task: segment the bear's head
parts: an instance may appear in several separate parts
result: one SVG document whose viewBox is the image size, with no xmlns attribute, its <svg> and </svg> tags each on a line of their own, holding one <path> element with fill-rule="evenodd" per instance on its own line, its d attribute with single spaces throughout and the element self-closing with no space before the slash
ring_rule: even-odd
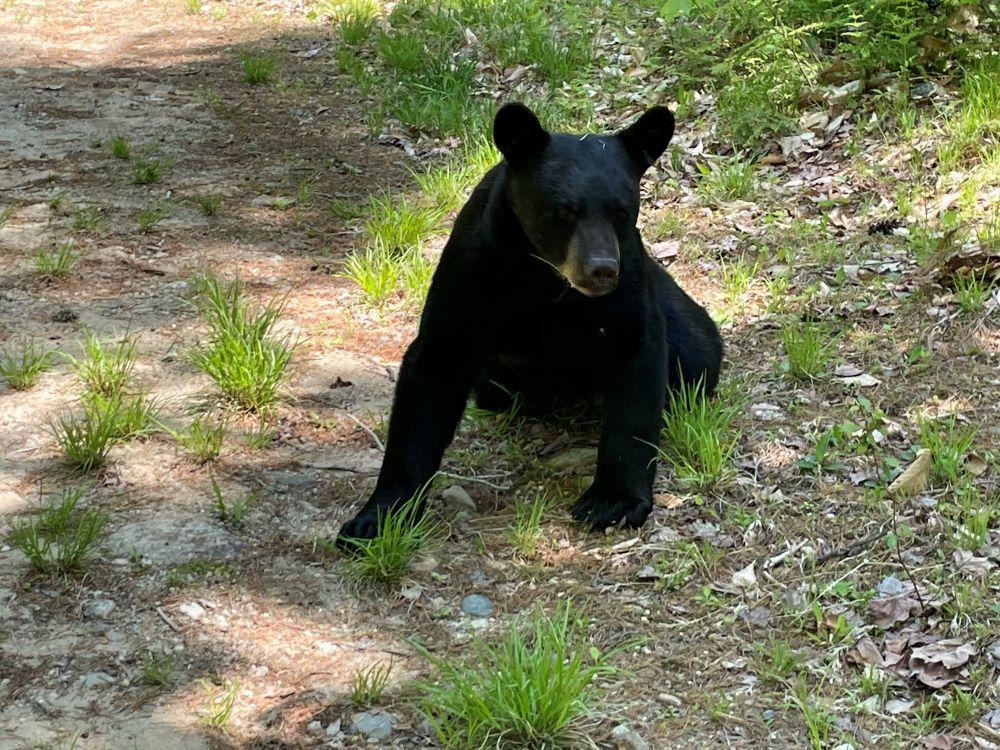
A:
<svg viewBox="0 0 1000 750">
<path fill-rule="evenodd" d="M 639 204 L 639 180 L 666 148 L 674 132 L 674 117 L 666 107 L 653 107 L 622 132 L 609 136 L 559 134 L 546 132 L 533 112 L 521 103 L 510 103 L 501 108 L 495 117 L 493 135 L 507 166 L 508 196 L 514 211 L 538 258 L 552 266 L 578 291 L 593 298 L 607 294 L 616 289 L 623 259 L 620 248 L 634 236 Z"/>
</svg>

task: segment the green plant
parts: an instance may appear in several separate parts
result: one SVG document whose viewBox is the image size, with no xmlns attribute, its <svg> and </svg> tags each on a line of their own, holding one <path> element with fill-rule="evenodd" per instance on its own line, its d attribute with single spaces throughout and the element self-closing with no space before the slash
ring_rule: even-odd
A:
<svg viewBox="0 0 1000 750">
<path fill-rule="evenodd" d="M 707 201 L 721 202 L 739 200 L 749 200 L 753 197 L 756 187 L 756 165 L 752 160 L 742 161 L 736 157 L 716 163 L 711 167 L 703 163 L 696 165 L 701 176 L 696 189 L 703 199 Z"/>
<path fill-rule="evenodd" d="M 141 679 L 145 684 L 162 687 L 168 686 L 171 682 L 174 659 L 173 654 L 155 654 L 149 651 L 143 659 L 140 668 Z"/>
<path fill-rule="evenodd" d="M 198 680 L 205 693 L 204 707 L 201 714 L 201 719 L 203 723 L 212 728 L 220 730 L 224 730 L 231 718 L 237 696 L 239 692 L 240 684 L 239 680 L 232 679 L 224 681 L 221 685 L 216 685 L 205 679 Z"/>
<path fill-rule="evenodd" d="M 45 574 L 68 574 L 80 570 L 91 553 L 91 546 L 108 520 L 104 514 L 92 509 L 78 511 L 77 506 L 84 493 L 83 488 L 65 489 L 45 507 L 38 515 L 31 519 L 14 521 L 7 536 L 7 543 L 21 551 L 36 569 Z"/>
<path fill-rule="evenodd" d="M 536 553 L 542 535 L 541 524 L 541 519 L 550 505 L 548 498 L 543 494 L 538 494 L 532 502 L 520 503 L 515 506 L 515 513 L 514 524 L 507 536 L 509 542 L 517 551 L 526 556 L 530 556 Z"/>
<path fill-rule="evenodd" d="M 107 230 L 108 221 L 100 208 L 94 207 L 78 207 L 73 211 L 74 221 L 74 228 L 83 231 L 88 231 L 98 234 L 102 234 Z"/>
<path fill-rule="evenodd" d="M 200 463 L 205 463 L 217 460 L 221 452 L 228 426 L 225 419 L 214 423 L 204 416 L 196 416 L 189 424 L 187 430 L 183 432 L 175 431 L 164 425 L 160 425 L 189 453 Z"/>
<path fill-rule="evenodd" d="M 970 313 L 976 313 L 982 310 L 990 296 L 994 279 L 988 277 L 988 269 L 984 268 L 982 274 L 977 276 L 975 272 L 965 275 L 955 275 L 954 280 L 956 301 L 963 312 Z"/>
<path fill-rule="evenodd" d="M 754 646 L 754 650 L 759 662 L 757 672 L 761 680 L 774 684 L 781 684 L 799 668 L 803 661 L 802 656 L 792 649 L 787 640 L 773 640 L 765 646 L 757 642 Z"/>
<path fill-rule="evenodd" d="M 283 301 L 270 301 L 262 306 L 254 306 L 244 293 L 243 286 L 238 282 L 225 283 L 205 274 L 196 284 L 201 290 L 194 301 L 210 331 L 207 342 L 189 353 L 190 361 L 213 380 L 224 396 L 243 409 L 258 412 L 272 408 L 280 398 L 280 390 L 288 375 L 287 368 L 297 344 L 290 335 L 277 335 L 274 330 L 284 306 Z"/>
<path fill-rule="evenodd" d="M 65 277 L 70 271 L 82 254 L 74 251 L 74 242 L 71 238 L 61 243 L 57 249 L 53 250 L 40 249 L 34 254 L 33 259 L 35 270 L 39 277 L 49 280 Z"/>
<path fill-rule="evenodd" d="M 438 227 L 442 214 L 439 209 L 411 204 L 407 199 L 394 200 L 389 194 L 370 199 L 364 227 L 370 245 L 382 247 L 389 253 L 398 254 L 417 246 L 424 240 Z"/>
<path fill-rule="evenodd" d="M 0 375 L 7 383 L 9 387 L 15 390 L 26 390 L 34 386 L 41 374 L 52 366 L 52 352 L 34 339 L 28 339 L 19 346 L 10 345 L 0 348 Z"/>
<path fill-rule="evenodd" d="M 799 710 L 805 722 L 811 748 L 815 750 L 824 750 L 831 730 L 834 726 L 835 718 L 828 710 L 812 697 L 806 685 L 800 683 L 789 697 L 790 702 Z"/>
<path fill-rule="evenodd" d="M 445 166 L 412 173 L 422 193 L 439 211 L 444 212 L 455 210 L 462 202 L 462 198 L 475 179 L 472 172 L 468 167 L 450 164 Z"/>
<path fill-rule="evenodd" d="M 133 158 L 131 163 L 132 177 L 134 184 L 141 185 L 153 184 L 161 181 L 165 169 L 168 164 L 164 161 L 149 157 L 137 157 Z"/>
<path fill-rule="evenodd" d="M 15 205 L 10 205 L 0 209 L 0 230 L 4 227 L 18 207 Z"/>
<path fill-rule="evenodd" d="M 117 423 L 117 428 L 114 436 L 116 440 L 124 440 L 149 434 L 157 423 L 157 416 L 161 407 L 159 402 L 143 391 L 130 395 L 119 393 L 108 396 L 88 391 L 83 394 L 82 401 L 87 415 L 106 414 Z"/>
<path fill-rule="evenodd" d="M 796 461 L 796 468 L 817 475 L 822 473 L 842 470 L 846 467 L 839 459 L 838 452 L 841 437 L 835 427 L 810 436 L 813 448 L 811 453 Z"/>
<path fill-rule="evenodd" d="M 66 354 L 78 379 L 87 391 L 107 397 L 119 396 L 134 369 L 136 356 L 136 339 L 128 334 L 112 345 L 103 344 L 97 336 L 85 330 L 82 355 L 79 359 Z"/>
<path fill-rule="evenodd" d="M 144 234 L 149 232 L 155 225 L 170 215 L 170 209 L 169 205 L 162 201 L 158 201 L 140 210 L 137 217 L 139 231 Z"/>
<path fill-rule="evenodd" d="M 121 160 L 130 160 L 132 153 L 131 147 L 128 140 L 121 136 L 114 136 L 108 142 L 108 148 L 114 157 Z"/>
<path fill-rule="evenodd" d="M 223 496 L 220 488 L 214 476 L 211 476 L 211 484 L 216 514 L 221 521 L 237 526 L 241 525 L 246 515 L 256 500 L 259 493 L 255 491 L 241 498 L 233 500 L 231 504 L 227 504 Z"/>
<path fill-rule="evenodd" d="M 919 437 L 921 445 L 931 451 L 932 459 L 932 475 L 935 480 L 957 485 L 965 455 L 971 447 L 977 434 L 977 429 L 974 425 L 960 426 L 954 416 L 944 420 L 922 419 L 918 421 Z"/>
<path fill-rule="evenodd" d="M 751 265 L 742 254 L 738 259 L 732 262 L 721 261 L 720 268 L 724 287 L 726 291 L 727 301 L 731 308 L 739 308 L 743 302 L 743 297 L 756 277 L 760 262 L 759 258 Z"/>
<path fill-rule="evenodd" d="M 249 52 L 241 52 L 238 57 L 243 73 L 244 79 L 248 84 L 257 85 L 268 83 L 275 75 L 278 65 L 278 57 L 275 53 L 257 54 Z"/>
<path fill-rule="evenodd" d="M 424 48 L 424 42 L 421 36 L 417 34 L 396 32 L 380 34 L 375 45 L 381 59 L 392 69 L 408 73 L 414 73 L 420 70 L 426 63 L 427 55 Z"/>
<path fill-rule="evenodd" d="M 797 324 L 790 321 L 786 323 L 781 332 L 781 338 L 787 359 L 782 365 L 791 376 L 800 380 L 812 379 L 821 373 L 829 360 L 834 341 L 832 335 L 821 325 L 810 320 Z"/>
<path fill-rule="evenodd" d="M 559 748 L 586 742 L 587 732 L 579 723 L 596 707 L 595 680 L 615 672 L 609 661 L 614 654 L 632 645 L 627 643 L 604 654 L 585 642 L 586 623 L 564 603 L 551 617 L 534 616 L 525 632 L 512 623 L 501 642 L 495 645 L 474 641 L 472 655 L 468 663 L 440 658 L 419 646 L 415 646 L 437 671 L 436 679 L 417 683 L 422 693 L 421 710 L 444 748 L 485 750 L 489 748 Z"/>
<path fill-rule="evenodd" d="M 382 583 L 394 583 L 403 578 L 418 555 L 432 547 L 437 541 L 441 529 L 423 511 L 423 492 L 401 504 L 379 512 L 376 537 L 365 540 L 349 540 L 350 554 L 345 560 L 347 575 L 356 582 L 371 581 Z"/>
<path fill-rule="evenodd" d="M 972 692 L 965 692 L 961 687 L 957 686 L 947 696 L 941 704 L 941 711 L 945 719 L 949 724 L 956 725 L 968 724 L 975 720 L 983 708 L 983 702 Z"/>
<path fill-rule="evenodd" d="M 98 402 L 92 401 L 84 402 L 84 411 L 82 416 L 72 413 L 65 413 L 53 419 L 49 429 L 70 465 L 85 472 L 101 467 L 105 462 L 112 447 L 118 442 L 121 432 L 120 410 L 116 411 L 113 407 L 103 409 L 101 404 L 121 404 L 117 399 Z"/>
<path fill-rule="evenodd" d="M 379 12 L 379 5 L 373 0 L 346 0 L 337 7 L 335 18 L 341 37 L 345 44 L 357 47 L 369 38 L 374 28 L 375 22 Z"/>
<path fill-rule="evenodd" d="M 667 448 L 658 448 L 659 456 L 670 465 L 678 479 L 700 486 L 705 486 L 723 480 L 731 471 L 731 460 L 738 444 L 739 434 L 733 428 L 733 421 L 743 406 L 734 392 L 712 399 L 705 397 L 703 384 L 699 382 L 680 386 L 668 392 L 667 405 L 663 415 L 664 425 L 661 437 Z"/>
<path fill-rule="evenodd" d="M 185 0 L 185 5 L 187 13 L 193 15 L 198 15 L 202 13 L 202 0 Z"/>
<path fill-rule="evenodd" d="M 388 685 L 393 667 L 391 662 L 387 664 L 383 663 L 372 664 L 367 668 L 358 669 L 351 679 L 351 701 L 354 706 L 360 708 L 369 706 L 379 700 Z"/>
<path fill-rule="evenodd" d="M 195 201 L 204 215 L 209 217 L 218 215 L 223 202 L 223 195 L 219 192 L 212 193 L 202 194 L 195 197 Z"/>
<path fill-rule="evenodd" d="M 971 552 L 977 552 L 986 543 L 991 522 L 997 513 L 996 498 L 984 498 L 976 487 L 967 482 L 955 489 L 955 502 L 945 506 L 952 516 L 955 529 L 954 537 L 958 546 Z"/>
</svg>

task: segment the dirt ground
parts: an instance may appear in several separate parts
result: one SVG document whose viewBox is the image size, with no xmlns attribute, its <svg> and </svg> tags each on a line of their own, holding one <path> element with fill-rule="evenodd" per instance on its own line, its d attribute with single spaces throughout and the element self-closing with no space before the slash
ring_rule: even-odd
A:
<svg viewBox="0 0 1000 750">
<path fill-rule="evenodd" d="M 498 439 L 465 428 L 445 467 L 476 501 L 478 512 L 452 524 L 449 551 L 436 553 L 397 591 L 360 593 L 346 581 L 336 558 L 316 549 L 363 501 L 381 462 L 379 450 L 358 423 L 386 416 L 399 359 L 416 326 L 413 309 L 378 316 L 361 307 L 351 283 L 336 275 L 339 260 L 356 244 L 356 230 L 340 224 L 325 207 L 334 198 L 359 200 L 385 189 L 405 190 L 414 159 L 396 144 L 368 137 L 362 103 L 333 79 L 328 30 L 306 20 L 296 2 L 211 2 L 195 17 L 176 1 L 0 1 L 0 206 L 17 206 L 0 232 L 0 343 L 34 335 L 63 352 L 77 353 L 83 333 L 138 336 L 140 380 L 164 403 L 163 420 L 180 424 L 210 385 L 183 357 L 201 330 L 186 293 L 197 268 L 240 279 L 259 298 L 289 296 L 283 320 L 302 341 L 271 446 L 257 452 L 234 441 L 214 468 L 199 467 L 164 434 L 120 446 L 92 484 L 92 501 L 111 516 L 99 555 L 83 577 L 58 582 L 32 575 L 21 553 L 0 545 L 0 748 L 129 748 L 430 747 L 430 732 L 408 701 L 405 682 L 426 669 L 405 639 L 417 635 L 443 653 L 459 653 L 471 639 L 499 631 L 516 614 L 569 596 L 589 613 L 595 641 L 610 645 L 641 634 L 646 644 L 622 656 L 624 673 L 601 683 L 607 697 L 592 739 L 607 748 L 612 727 L 625 722 L 654 747 L 807 747 L 801 717 L 761 685 L 753 670 L 756 643 L 782 635 L 789 622 L 778 611 L 813 579 L 796 562 L 804 551 L 835 550 L 883 524 L 849 482 L 818 488 L 788 468 L 806 451 L 796 434 L 821 409 L 855 404 L 855 390 L 840 381 L 808 390 L 799 400 L 773 371 L 775 331 L 766 319 L 726 326 L 730 360 L 754 374 L 740 474 L 721 496 L 676 497 L 658 478 L 658 507 L 641 533 L 585 534 L 560 509 L 545 524 L 549 547 L 536 560 L 522 561 L 504 544 L 513 498 L 532 495 L 541 475 L 519 473 Z M 851 364 L 888 382 L 880 407 L 900 420 L 915 403 L 937 407 L 957 397 L 964 414 L 985 426 L 977 440 L 984 453 L 997 442 L 1000 347 L 996 314 L 928 333 L 924 307 L 897 311 L 898 336 L 886 347 L 877 309 L 847 309 L 861 318 L 850 345 Z M 45 424 L 75 400 L 73 374 L 59 365 L 28 392 L 0 391 L 0 527 L 52 488 L 80 482 L 63 465 Z M 830 645 L 822 634 L 800 650 L 804 661 L 820 663 L 831 649 L 843 657 L 815 688 L 838 718 L 835 736 L 859 738 L 859 747 L 917 747 L 884 739 L 901 730 L 903 718 L 853 711 L 859 701 L 840 694 L 852 644 Z M 700 605 L 662 589 L 648 566 L 680 539 L 722 551 L 704 572 L 706 592 Z M 569 489 L 583 487 L 592 454 L 592 434 L 562 436 L 563 425 L 530 424 L 526 452 L 548 448 L 545 469 Z M 365 720 L 349 702 L 350 679 L 359 667 L 392 661 L 393 685 L 374 713 L 392 726 L 384 741 L 354 730 Z M 119 134 L 170 161 L 161 183 L 137 186 L 105 144 Z M 30 253 L 69 238 L 85 253 L 68 278 L 46 283 L 31 272 Z M 870 587 L 898 568 L 888 550 L 868 558 L 840 555 L 823 580 L 862 576 Z M 282 52 L 282 80 L 264 88 L 243 83 L 237 52 L 275 48 Z M 204 726 L 207 685 L 240 681 L 226 733 Z M 228 498 L 258 492 L 251 514 L 239 529 L 221 523 L 212 512 L 211 476 Z M 928 342 L 948 365 L 925 379 L 909 379 L 902 365 L 913 342 Z M 677 277 L 705 303 L 722 294 L 698 263 L 677 261 Z M 953 747 L 998 747 L 997 732 L 979 724 L 955 731 Z M 141 666 L 150 654 L 173 660 L 167 687 L 144 685 Z M 837 189 L 819 179 L 830 166 L 818 164 L 812 182 L 789 199 L 808 207 Z M 158 200 L 170 202 L 171 214 L 146 234 L 137 230 L 138 211 Z M 459 602 L 469 593 L 485 593 L 496 607 L 488 619 L 465 616 Z M 732 577 L 753 562 L 767 594 L 742 592 Z M 103 233 L 73 229 L 78 209 L 96 209 L 107 221 Z M 219 216 L 205 217 L 192 198 L 216 190 L 224 196 Z M 995 564 L 989 577 L 970 578 L 988 601 L 998 601 Z M 996 638 L 997 617 L 977 629 L 982 655 Z M 730 522 L 729 505 L 767 520 L 746 526 Z M 984 710 L 999 707 L 995 673 L 989 672 Z M 922 530 L 927 514 L 918 505 L 903 512 L 914 530 Z M 849 242 L 871 243 L 856 225 Z M 921 689 L 898 684 L 901 697 Z"/>
</svg>

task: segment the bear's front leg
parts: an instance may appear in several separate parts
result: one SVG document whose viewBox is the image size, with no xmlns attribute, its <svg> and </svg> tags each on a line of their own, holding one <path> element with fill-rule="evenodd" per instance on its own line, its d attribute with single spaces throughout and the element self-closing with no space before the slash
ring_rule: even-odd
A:
<svg viewBox="0 0 1000 750">
<path fill-rule="evenodd" d="M 350 549 L 352 541 L 376 537 L 380 515 L 406 501 L 421 491 L 438 470 L 444 451 L 452 439 L 482 360 L 456 339 L 422 334 L 409 347 L 402 362 L 391 414 L 385 455 L 375 490 L 366 504 L 352 520 L 342 524 L 336 544 L 343 549 Z"/>
<path fill-rule="evenodd" d="M 667 378 L 667 346 L 664 334 L 647 338 L 638 354 L 624 364 L 621 370 L 612 377 L 605 390 L 605 412 L 598 453 L 597 466 L 593 483 L 573 507 L 573 516 L 595 530 L 620 524 L 636 528 L 645 521 L 652 509 L 652 485 L 655 472 L 656 447 L 661 429 Z"/>
</svg>

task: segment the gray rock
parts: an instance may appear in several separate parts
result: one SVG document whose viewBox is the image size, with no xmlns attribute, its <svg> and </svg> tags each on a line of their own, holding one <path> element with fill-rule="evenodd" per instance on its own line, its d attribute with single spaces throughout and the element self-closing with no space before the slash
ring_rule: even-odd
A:
<svg viewBox="0 0 1000 750">
<path fill-rule="evenodd" d="M 617 750 L 649 750 L 649 745 L 638 733 L 633 730 L 626 724 L 622 724 L 617 726 L 612 730 L 611 735 Z"/>
<path fill-rule="evenodd" d="M 115 678 L 103 672 L 93 672 L 84 676 L 83 681 L 83 688 L 88 689 L 101 685 L 112 684 L 116 682 Z"/>
<path fill-rule="evenodd" d="M 353 731 L 364 735 L 370 739 L 382 740 L 388 738 L 391 734 L 396 722 L 391 716 L 369 712 L 360 712 L 352 716 L 351 726 Z"/>
<path fill-rule="evenodd" d="M 575 447 L 561 452 L 548 459 L 545 463 L 553 469 L 559 470 L 579 472 L 592 471 L 596 461 L 597 448 Z"/>
<path fill-rule="evenodd" d="M 195 602 L 187 602 L 182 604 L 178 607 L 178 611 L 193 620 L 197 621 L 203 618 L 207 611 L 199 604 Z"/>
<path fill-rule="evenodd" d="M 231 535 L 228 530 L 219 524 L 193 517 L 157 517 L 124 525 L 108 538 L 106 545 L 114 556 L 131 558 L 134 551 L 150 564 L 165 566 L 184 563 L 194 559 L 216 561 L 223 561 L 235 558 L 243 547 L 243 543 Z"/>
<path fill-rule="evenodd" d="M 442 497 L 448 510 L 455 514 L 465 513 L 474 514 L 477 509 L 476 505 L 465 489 L 458 485 L 451 485 L 442 492 Z"/>
<path fill-rule="evenodd" d="M 480 618 L 489 616 L 493 610 L 493 605 L 488 598 L 479 594 L 470 594 L 463 598 L 461 605 L 462 612 L 470 616 Z"/>
<path fill-rule="evenodd" d="M 82 610 L 83 616 L 88 619 L 102 619 L 107 618 L 116 607 L 116 603 L 112 600 L 108 599 L 98 599 L 84 604 Z"/>
</svg>

